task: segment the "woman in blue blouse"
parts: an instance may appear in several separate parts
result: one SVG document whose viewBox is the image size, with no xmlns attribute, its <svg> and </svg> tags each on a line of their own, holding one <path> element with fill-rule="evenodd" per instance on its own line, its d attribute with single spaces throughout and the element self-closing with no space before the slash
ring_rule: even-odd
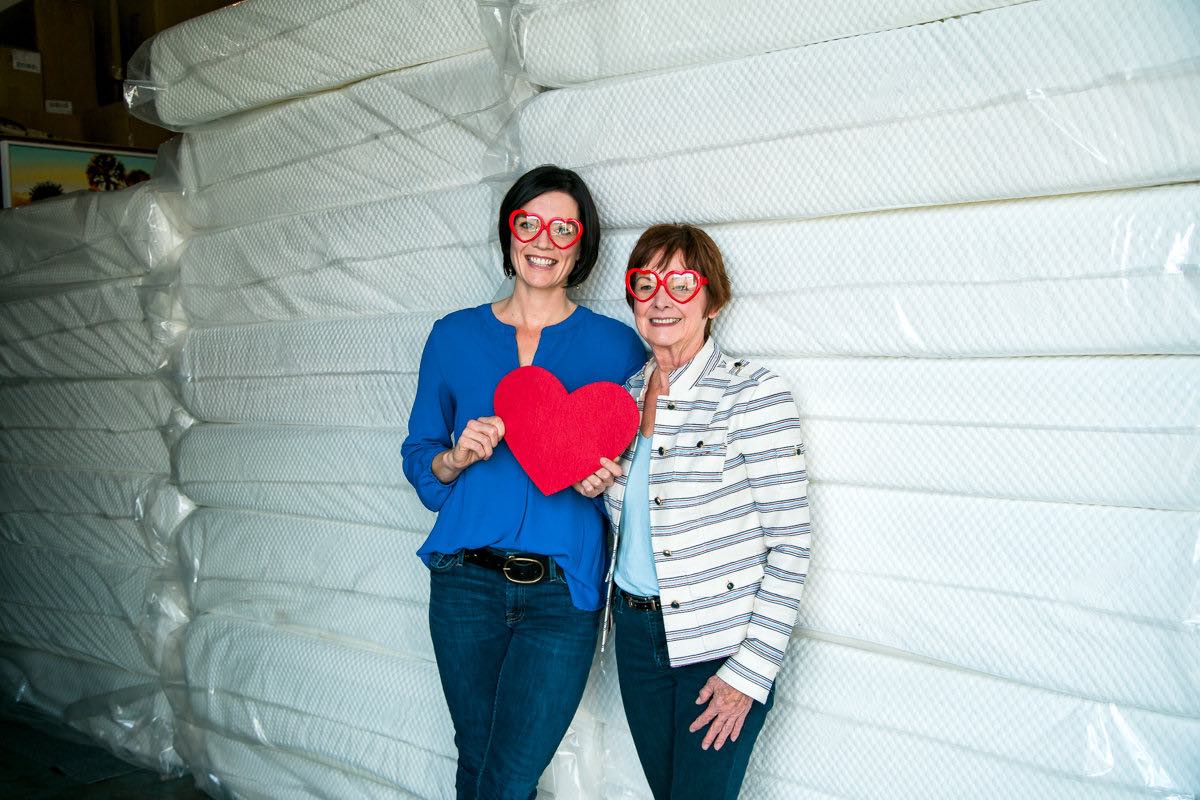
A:
<svg viewBox="0 0 1200 800">
<path fill-rule="evenodd" d="M 498 228 L 505 274 L 515 282 L 511 298 L 454 312 L 435 323 L 426 343 L 408 433 L 402 449 L 404 472 L 425 505 L 439 514 L 432 531 L 417 553 L 431 569 L 430 628 L 459 754 L 456 782 L 458 798 L 534 798 L 537 782 L 566 731 L 581 698 L 593 654 L 604 597 L 605 521 L 599 496 L 614 479 L 605 467 L 573 488 L 546 497 L 531 482 L 504 443 L 504 422 L 493 414 L 493 393 L 500 380 L 516 367 L 533 364 L 550 370 L 570 391 L 597 380 L 622 383 L 645 362 L 641 341 L 628 326 L 575 305 L 565 291 L 586 279 L 598 257 L 600 227 L 597 211 L 587 187 L 574 171 L 543 165 L 520 177 L 502 200 Z"/>
</svg>

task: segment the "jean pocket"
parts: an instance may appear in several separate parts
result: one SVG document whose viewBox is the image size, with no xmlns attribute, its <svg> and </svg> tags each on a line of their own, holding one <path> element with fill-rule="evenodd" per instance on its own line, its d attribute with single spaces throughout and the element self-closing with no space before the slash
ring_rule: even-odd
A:
<svg viewBox="0 0 1200 800">
<path fill-rule="evenodd" d="M 429 560 L 429 567 L 432 572 L 444 572 L 462 563 L 460 551 L 449 554 L 437 553 L 430 553 Z"/>
</svg>

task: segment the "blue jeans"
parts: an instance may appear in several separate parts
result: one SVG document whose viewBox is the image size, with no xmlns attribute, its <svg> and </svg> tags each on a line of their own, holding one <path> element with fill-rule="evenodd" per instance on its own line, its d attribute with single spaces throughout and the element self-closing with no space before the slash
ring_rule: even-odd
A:
<svg viewBox="0 0 1200 800">
<path fill-rule="evenodd" d="M 528 799 L 536 797 L 536 785 L 566 732 L 582 696 L 593 657 L 601 611 L 583 611 L 573 607 L 564 578 L 555 570 L 553 579 L 540 584 L 522 585 L 509 582 L 501 573 L 462 561 L 461 553 L 446 555 L 434 554 L 431 559 L 430 628 L 441 681 L 455 729 L 458 762 L 456 787 L 459 800 Z"/>
<path fill-rule="evenodd" d="M 727 740 L 720 750 L 700 748 L 708 727 L 692 733 L 687 729 L 706 707 L 694 703 L 705 683 L 725 661 L 721 659 L 672 668 L 669 660 L 661 612 L 633 610 L 620 597 L 614 598 L 615 649 L 622 700 L 639 758 L 655 800 L 734 800 L 738 795 L 755 742 L 774 700 L 773 688 L 765 704 L 754 701 L 737 741 Z"/>
</svg>

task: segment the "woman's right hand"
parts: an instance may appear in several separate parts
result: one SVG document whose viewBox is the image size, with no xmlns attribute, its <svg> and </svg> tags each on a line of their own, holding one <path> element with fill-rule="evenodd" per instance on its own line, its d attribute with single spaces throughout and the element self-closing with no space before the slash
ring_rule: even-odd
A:
<svg viewBox="0 0 1200 800">
<path fill-rule="evenodd" d="M 442 483 L 449 483 L 470 466 L 482 460 L 488 460 L 504 436 L 505 430 L 503 420 L 497 416 L 486 416 L 470 420 L 456 441 L 453 448 L 442 452 L 433 462 L 433 471 Z"/>
</svg>

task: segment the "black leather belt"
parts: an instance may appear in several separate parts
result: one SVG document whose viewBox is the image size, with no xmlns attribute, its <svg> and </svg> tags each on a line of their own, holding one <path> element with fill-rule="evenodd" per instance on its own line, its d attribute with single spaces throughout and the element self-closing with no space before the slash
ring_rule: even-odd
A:
<svg viewBox="0 0 1200 800">
<path fill-rule="evenodd" d="M 550 557 L 531 553 L 520 553 L 504 554 L 488 549 L 464 549 L 463 554 L 463 561 L 501 572 L 508 581 L 519 584 L 537 584 L 553 578 L 556 565 Z"/>
<path fill-rule="evenodd" d="M 641 611 L 660 611 L 662 607 L 660 599 L 658 596 L 645 597 L 633 595 L 618 587 L 617 591 L 620 597 L 630 609 Z"/>
</svg>

